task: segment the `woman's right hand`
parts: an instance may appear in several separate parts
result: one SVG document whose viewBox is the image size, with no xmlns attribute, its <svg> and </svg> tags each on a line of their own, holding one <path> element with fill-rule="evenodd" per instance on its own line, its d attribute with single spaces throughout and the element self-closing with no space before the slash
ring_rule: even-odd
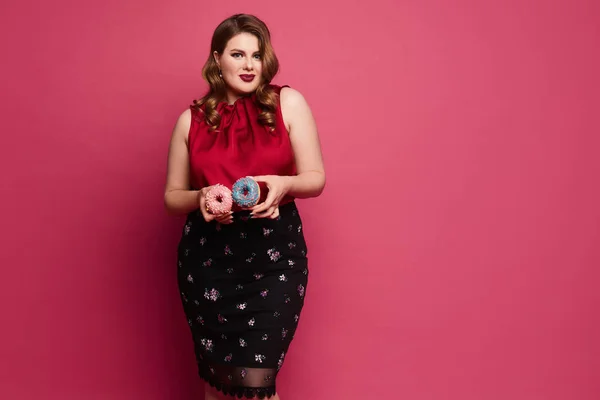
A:
<svg viewBox="0 0 600 400">
<path fill-rule="evenodd" d="M 229 224 L 233 222 L 233 215 L 232 217 L 233 212 L 231 211 L 227 213 L 215 215 L 211 213 L 207 210 L 206 203 L 206 194 L 211 188 L 211 186 L 202 188 L 199 192 L 199 208 L 206 222 L 211 222 L 209 221 L 215 220 L 222 224 Z"/>
</svg>

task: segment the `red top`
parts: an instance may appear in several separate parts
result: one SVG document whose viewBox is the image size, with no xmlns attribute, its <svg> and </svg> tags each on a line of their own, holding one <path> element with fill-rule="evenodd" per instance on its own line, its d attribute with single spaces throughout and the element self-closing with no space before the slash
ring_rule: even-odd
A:
<svg viewBox="0 0 600 400">
<path fill-rule="evenodd" d="M 274 131 L 258 122 L 260 110 L 255 102 L 255 94 L 237 99 L 231 106 L 225 102 L 218 103 L 217 110 L 222 117 L 218 131 L 210 131 L 204 119 L 204 105 L 199 110 L 191 106 L 192 116 L 188 142 L 190 165 L 190 184 L 194 190 L 219 183 L 231 189 L 234 182 L 243 176 L 276 175 L 288 176 L 296 174 L 293 151 L 287 130 L 283 121 L 280 106 L 276 110 L 275 117 L 276 123 Z M 261 202 L 266 198 L 267 189 L 261 182 Z M 271 85 L 278 95 L 282 87 Z M 287 196 L 280 204 L 288 202 L 293 199 Z"/>
</svg>

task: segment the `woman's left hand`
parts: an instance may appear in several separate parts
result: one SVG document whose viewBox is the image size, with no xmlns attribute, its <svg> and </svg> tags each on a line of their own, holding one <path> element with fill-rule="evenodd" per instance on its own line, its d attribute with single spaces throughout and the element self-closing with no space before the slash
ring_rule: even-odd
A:
<svg viewBox="0 0 600 400">
<path fill-rule="evenodd" d="M 289 190 L 289 177 L 285 176 L 271 175 L 266 175 L 262 176 L 256 176 L 252 178 L 258 182 L 264 182 L 268 189 L 268 194 L 264 202 L 258 204 L 251 208 L 251 212 L 252 218 L 266 218 L 275 219 L 279 217 L 279 204 Z"/>
</svg>

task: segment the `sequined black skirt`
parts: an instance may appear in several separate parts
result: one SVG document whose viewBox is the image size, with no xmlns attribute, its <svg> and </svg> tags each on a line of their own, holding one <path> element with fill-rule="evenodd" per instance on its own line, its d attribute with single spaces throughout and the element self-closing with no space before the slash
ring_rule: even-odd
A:
<svg viewBox="0 0 600 400">
<path fill-rule="evenodd" d="M 280 217 L 275 220 L 261 218 L 251 219 L 247 211 L 235 213 L 233 224 L 206 223 L 198 211 L 189 213 L 178 249 L 178 280 L 184 309 L 191 331 L 200 378 L 224 393 L 244 397 L 269 397 L 276 393 L 276 378 L 297 328 L 306 293 L 308 275 L 307 250 L 302 229 L 302 222 L 295 203 L 291 202 L 280 206 Z"/>
</svg>

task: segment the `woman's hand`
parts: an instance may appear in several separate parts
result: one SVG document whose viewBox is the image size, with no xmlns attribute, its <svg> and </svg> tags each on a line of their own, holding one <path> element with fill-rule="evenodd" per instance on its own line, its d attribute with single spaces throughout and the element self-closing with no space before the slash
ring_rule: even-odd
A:
<svg viewBox="0 0 600 400">
<path fill-rule="evenodd" d="M 256 176 L 251 178 L 258 182 L 264 182 L 268 189 L 268 194 L 265 201 L 250 208 L 252 218 L 266 218 L 275 219 L 279 217 L 279 204 L 289 190 L 290 186 L 290 177 L 286 176 L 270 175 L 265 175 L 263 176 Z"/>
<path fill-rule="evenodd" d="M 212 186 L 202 188 L 199 192 L 199 208 L 206 222 L 211 222 L 209 221 L 215 220 L 222 224 L 229 224 L 233 222 L 232 211 L 222 214 L 215 215 L 211 213 L 207 210 L 206 203 L 206 194 L 210 190 Z"/>
</svg>

